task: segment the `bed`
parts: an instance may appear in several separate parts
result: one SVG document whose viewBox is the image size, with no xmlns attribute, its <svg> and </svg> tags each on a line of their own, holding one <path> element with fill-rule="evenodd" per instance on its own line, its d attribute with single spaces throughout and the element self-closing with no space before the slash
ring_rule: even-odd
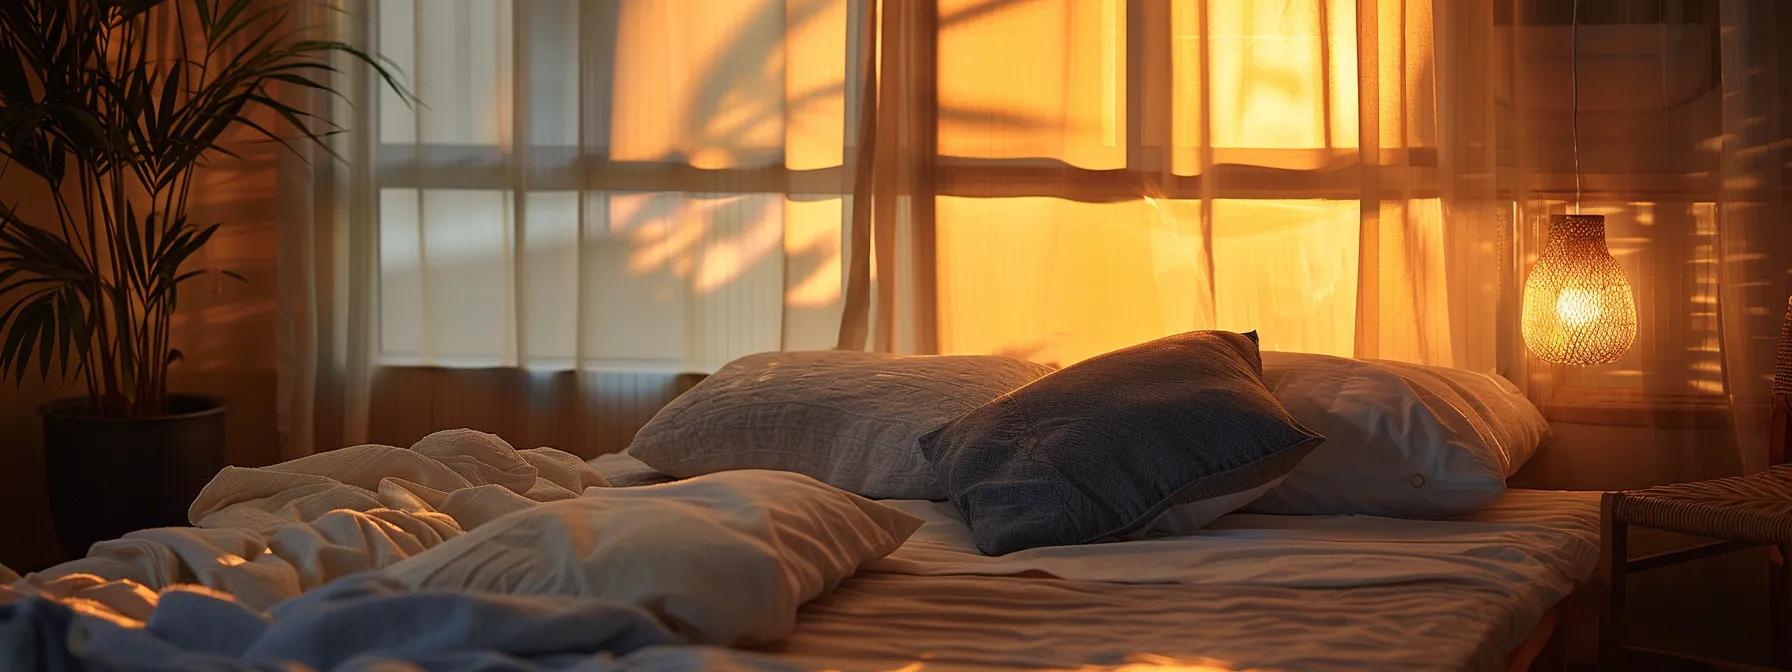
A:
<svg viewBox="0 0 1792 672">
<path fill-rule="evenodd" d="M 765 652 L 808 669 L 897 670 L 1126 668 L 1131 669 L 1527 669 L 1556 624 L 1557 607 L 1591 576 L 1597 563 L 1599 498 L 1596 492 L 1514 490 L 1474 515 L 1448 520 L 1408 520 L 1368 516 L 1228 515 L 1199 534 L 1084 546 L 1043 548 L 990 558 L 977 552 L 957 511 L 946 501 L 885 500 L 926 522 L 906 543 L 801 610 L 795 632 Z M 595 459 L 592 464 L 622 480 L 639 479 L 648 471 L 625 455 Z"/>
<path fill-rule="evenodd" d="M 420 613 L 403 587 L 356 585 L 459 545 L 463 549 L 509 548 L 514 556 L 564 564 L 597 556 L 565 541 L 628 534 L 613 524 L 575 511 L 572 530 L 507 540 L 485 533 L 513 518 L 598 498 L 641 500 L 750 473 L 805 479 L 785 472 L 735 472 L 641 487 L 598 487 L 615 458 L 590 466 L 553 449 L 513 450 L 492 436 L 463 432 L 445 441 L 434 435 L 412 447 L 362 446 L 264 468 L 226 470 L 194 505 L 196 527 L 147 530 L 97 545 L 88 557 L 15 580 L 0 591 L 0 639 L 37 646 L 72 637 L 71 614 L 81 614 L 87 648 L 126 660 L 193 655 L 191 641 L 279 632 L 283 655 L 364 655 L 336 649 L 344 631 L 389 636 L 357 644 L 405 660 L 456 652 L 442 643 L 509 627 L 535 636 L 560 628 L 562 650 L 614 655 L 623 669 L 1083 669 L 1502 669 L 1535 656 L 1536 631 L 1551 609 L 1591 575 L 1597 552 L 1597 497 L 1592 493 L 1513 490 L 1473 515 L 1451 520 L 1406 520 L 1367 516 L 1228 515 L 1194 534 L 1079 546 L 1037 548 L 996 557 L 979 554 L 951 503 L 915 500 L 857 501 L 914 523 L 833 583 L 767 610 L 747 603 L 742 628 L 768 618 L 792 622 L 756 644 L 733 647 L 665 636 L 659 645 L 613 649 L 615 636 L 590 639 L 593 625 L 620 632 L 655 628 L 633 608 L 591 622 L 546 617 L 541 627 L 517 625 L 567 604 L 561 590 L 438 592 L 429 599 L 448 600 Z M 707 568 L 669 568 L 654 575 L 673 584 L 717 575 L 714 563 Z M 740 606 L 740 596 L 686 593 L 711 612 Z M 766 537 L 767 544 L 839 543 L 823 532 Z M 705 516 L 739 519 L 742 501 L 718 501 Z M 776 505 L 789 498 L 788 483 L 760 493 L 755 502 Z M 518 655 L 500 640 L 479 640 L 480 655 Z M 255 646 L 212 643 L 205 650 L 247 655 Z M 649 609 L 679 601 L 647 594 L 632 601 Z M 615 541 L 630 556 L 659 545 Z M 359 601 L 353 613 L 340 611 L 342 596 Z M 812 489 L 852 497 L 811 480 Z M 434 612 L 480 615 L 438 619 Z M 587 570 L 614 572 L 600 560 Z"/>
<path fill-rule="evenodd" d="M 1520 391 L 1496 377 L 1440 368 L 1289 353 L 1264 353 L 1262 375 L 1274 395 L 1302 422 L 1323 432 L 1329 442 L 1302 463 L 1314 467 L 1280 508 L 1386 511 L 1383 515 L 1225 515 L 1193 533 L 1112 543 L 1049 546 L 989 557 L 954 502 L 883 499 L 927 522 L 906 544 L 803 608 L 795 632 L 767 652 L 810 669 L 1050 669 L 1094 667 L 1225 669 L 1525 669 L 1559 664 L 1565 639 L 1557 634 L 1569 598 L 1594 572 L 1599 548 L 1598 493 L 1504 489 L 1502 481 L 1532 452 L 1549 429 Z M 845 425 L 885 412 L 886 383 L 863 394 L 878 402 L 858 404 L 845 392 L 823 400 L 815 388 L 841 389 L 880 374 L 905 386 L 928 386 L 950 377 L 934 370 L 910 376 L 904 361 L 873 361 L 870 375 L 827 375 L 781 387 L 780 376 L 813 370 L 807 363 L 776 355 L 763 364 L 739 362 L 715 375 L 725 383 L 681 402 L 709 414 L 741 411 L 722 431 L 686 438 L 672 452 L 637 444 L 641 457 L 683 469 L 687 460 L 711 463 L 679 475 L 779 461 L 788 468 L 807 469 L 835 447 L 791 458 L 800 439 L 777 434 L 760 443 L 775 457 L 740 455 L 741 427 L 757 427 L 791 407 L 803 407 L 801 426 L 813 426 L 816 408 L 839 409 Z M 651 471 L 626 454 L 593 461 L 621 481 L 651 477 Z M 809 471 L 861 491 L 891 489 L 844 472 Z M 1457 501 L 1413 496 L 1429 476 L 1432 485 L 1450 480 Z M 1100 397 L 1102 382 L 1141 380 L 1137 370 L 1099 378 L 1073 399 Z M 1153 366 L 1180 367 L 1192 358 L 1180 353 Z M 1469 515 L 1439 516 L 1426 508 L 1473 510 Z M 916 417 L 942 409 L 924 404 L 903 411 Z M 704 456 L 704 446 L 730 446 L 729 455 Z M 678 431 L 703 426 L 686 419 L 670 425 Z M 863 437 L 842 430 L 837 439 L 856 444 Z M 772 390 L 789 394 L 786 400 L 766 399 Z"/>
<path fill-rule="evenodd" d="M 1515 490 L 1478 515 L 1452 521 L 1416 521 L 1357 516 L 1228 515 L 1202 534 L 985 557 L 972 550 L 949 504 L 902 501 L 901 508 L 928 521 L 898 552 L 863 569 L 828 595 L 802 608 L 796 632 L 768 652 L 808 667 L 854 670 L 899 669 L 1052 668 L 1127 665 L 1225 669 L 1503 669 L 1552 608 L 1592 574 L 1598 551 L 1598 494 Z"/>
<path fill-rule="evenodd" d="M 1488 376 L 1337 359 L 1271 361 L 1277 397 L 1328 435 L 1326 447 L 1212 516 L 1187 525 L 1169 496 L 1151 495 L 1158 508 L 1125 516 L 1139 525 L 1077 541 L 990 549 L 989 512 L 949 491 L 922 460 L 927 431 L 1026 384 L 966 370 L 964 360 L 770 354 L 721 384 L 675 399 L 626 453 L 586 461 L 552 448 L 517 449 L 497 436 L 464 429 L 433 433 L 409 447 L 359 445 L 266 467 L 225 469 L 192 504 L 192 527 L 135 531 L 69 563 L 0 585 L 0 648 L 64 666 L 263 667 L 357 668 L 390 661 L 431 669 L 842 670 L 1106 669 L 1525 670 L 1544 656 L 1565 602 L 1594 572 L 1600 543 L 1598 494 L 1506 489 L 1504 480 L 1547 428 L 1515 389 Z M 1007 509 L 996 523 L 1084 515 L 1047 498 Z M 1148 459 L 1114 458 L 1134 433 L 1080 454 L 1148 477 Z M 985 361 L 1023 378 L 1047 375 L 1011 361 Z M 1101 495 L 1066 480 L 1051 496 Z M 914 366 L 955 369 L 917 375 Z"/>
</svg>

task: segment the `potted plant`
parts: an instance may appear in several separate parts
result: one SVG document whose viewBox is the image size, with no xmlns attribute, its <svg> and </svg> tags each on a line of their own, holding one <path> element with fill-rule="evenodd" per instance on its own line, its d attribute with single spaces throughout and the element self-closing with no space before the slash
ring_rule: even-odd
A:
<svg viewBox="0 0 1792 672">
<path fill-rule="evenodd" d="M 181 284 L 212 270 L 188 268 L 188 262 L 211 238 L 220 224 L 192 222 L 187 211 L 195 172 L 213 156 L 236 156 L 220 140 L 237 128 L 295 150 L 294 143 L 317 143 L 340 129 L 279 97 L 280 89 L 336 94 L 329 82 L 334 57 L 373 68 L 387 84 L 409 99 L 386 66 L 346 43 L 311 38 L 312 30 L 291 25 L 285 0 L 6 0 L 0 3 L 0 177 L 27 175 L 42 191 L 12 189 L 0 194 L 0 372 L 17 383 L 27 375 L 79 377 L 87 394 L 41 406 L 54 519 L 63 542 L 74 549 L 136 528 L 184 524 L 187 502 L 223 464 L 225 406 L 218 398 L 169 392 L 169 372 L 183 356 L 169 344 Z"/>
</svg>

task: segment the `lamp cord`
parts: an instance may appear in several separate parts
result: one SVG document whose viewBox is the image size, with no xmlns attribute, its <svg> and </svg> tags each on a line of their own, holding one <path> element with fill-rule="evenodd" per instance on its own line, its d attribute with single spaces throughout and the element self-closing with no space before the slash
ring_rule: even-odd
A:
<svg viewBox="0 0 1792 672">
<path fill-rule="evenodd" d="M 1571 19 L 1570 69 L 1571 79 L 1571 138 L 1575 184 L 1575 214 L 1581 214 L 1582 179 L 1578 116 L 1578 17 L 1579 0 L 1573 0 Z"/>
</svg>

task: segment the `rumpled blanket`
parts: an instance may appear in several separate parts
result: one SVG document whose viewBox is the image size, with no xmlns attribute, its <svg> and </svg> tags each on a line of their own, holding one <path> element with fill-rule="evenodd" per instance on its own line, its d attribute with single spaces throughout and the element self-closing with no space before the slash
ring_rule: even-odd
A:
<svg viewBox="0 0 1792 672">
<path fill-rule="evenodd" d="M 86 557 L 21 577 L 0 565 L 0 570 L 0 669 L 77 670 L 686 670 L 786 670 L 792 666 L 761 655 L 713 646 L 690 645 L 644 605 L 599 598 L 419 589 L 380 570 L 452 540 L 494 519 L 548 502 L 578 498 L 588 487 L 607 485 L 604 478 L 574 455 L 547 448 L 516 450 L 495 435 L 463 429 L 434 433 L 409 448 L 365 444 L 261 468 L 226 468 L 205 487 L 188 511 L 193 527 L 143 530 L 93 545 Z"/>
<path fill-rule="evenodd" d="M 261 468 L 228 467 L 207 484 L 188 511 L 193 527 L 145 529 L 93 545 L 87 556 L 18 578 L 0 589 L 0 605 L 34 595 L 60 601 L 81 612 L 137 627 L 149 619 L 163 591 L 176 585 L 195 584 L 230 595 L 245 607 L 261 611 L 348 574 L 385 567 L 442 543 L 496 517 L 541 503 L 577 497 L 586 487 L 606 484 L 602 476 L 574 455 L 550 448 L 517 450 L 495 435 L 460 428 L 430 434 L 408 449 L 383 445 L 358 445 Z"/>
</svg>

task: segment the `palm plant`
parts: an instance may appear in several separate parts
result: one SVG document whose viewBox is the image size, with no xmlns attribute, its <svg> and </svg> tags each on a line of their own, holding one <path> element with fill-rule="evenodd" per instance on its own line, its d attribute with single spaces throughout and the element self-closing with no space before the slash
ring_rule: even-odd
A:
<svg viewBox="0 0 1792 672">
<path fill-rule="evenodd" d="M 150 417 L 167 411 L 169 368 L 182 354 L 170 347 L 170 326 L 181 284 L 210 270 L 187 268 L 189 259 L 211 239 L 219 224 L 190 222 L 187 212 L 194 174 L 210 157 L 236 155 L 219 140 L 238 128 L 296 151 L 296 144 L 324 145 L 325 137 L 342 129 L 277 96 L 279 90 L 337 95 L 328 77 L 339 71 L 332 58 L 373 68 L 386 84 L 410 99 L 385 63 L 345 43 L 311 38 L 312 30 L 291 25 L 288 0 L 7 0 L 0 7 L 0 179 L 14 167 L 28 172 L 46 191 L 28 213 L 18 192 L 0 194 L 0 298 L 11 302 L 0 314 L 0 374 L 18 381 L 34 369 L 39 376 L 78 374 L 84 381 L 92 412 L 113 417 Z M 277 134 L 273 118 L 291 128 Z"/>
</svg>

